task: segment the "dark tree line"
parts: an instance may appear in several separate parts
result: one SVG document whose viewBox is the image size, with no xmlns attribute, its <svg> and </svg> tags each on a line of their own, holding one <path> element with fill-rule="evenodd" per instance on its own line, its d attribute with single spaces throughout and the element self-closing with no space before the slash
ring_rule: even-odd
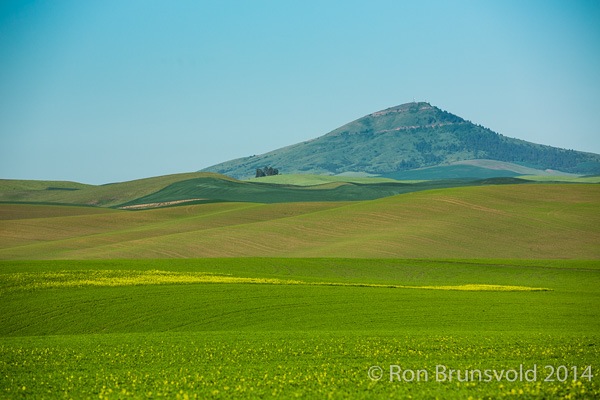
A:
<svg viewBox="0 0 600 400">
<path fill-rule="evenodd" d="M 433 154 L 434 151 L 442 155 L 460 152 L 468 152 L 479 158 L 486 158 L 517 163 L 541 169 L 553 169 L 568 172 L 578 172 L 597 173 L 600 169 L 599 157 L 595 155 L 530 143 L 505 137 L 479 125 L 463 124 L 458 124 L 438 129 L 450 130 L 456 141 L 448 143 L 438 144 L 425 140 L 421 140 L 415 143 L 415 149 L 421 154 L 417 158 L 406 160 L 400 163 L 399 169 L 410 169 L 433 165 L 443 161 L 443 157 Z M 414 132 L 419 133 L 420 129 Z"/>
<path fill-rule="evenodd" d="M 262 169 L 259 169 L 261 168 L 256 169 L 256 178 L 261 177 L 277 175 L 279 174 L 279 170 L 275 168 L 267 166 Z"/>
<path fill-rule="evenodd" d="M 463 149 L 478 152 L 484 154 L 488 158 L 527 164 L 544 169 L 548 168 L 561 170 L 568 172 L 576 172 L 578 165 L 588 161 L 592 161 L 589 156 L 575 151 L 527 143 L 516 143 L 512 140 L 480 126 L 475 129 L 466 129 L 457 131 L 457 137 L 461 140 Z"/>
</svg>

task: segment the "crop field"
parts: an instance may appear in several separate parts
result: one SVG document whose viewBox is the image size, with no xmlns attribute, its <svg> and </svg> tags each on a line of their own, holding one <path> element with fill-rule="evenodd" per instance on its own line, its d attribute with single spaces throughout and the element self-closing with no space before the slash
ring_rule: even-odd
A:
<svg viewBox="0 0 600 400">
<path fill-rule="evenodd" d="M 50 181 L 0 180 L 0 203 L 71 205 L 131 209 L 142 209 L 163 207 L 185 203 L 238 202 L 273 203 L 372 200 L 389 196 L 434 189 L 511 183 L 536 184 L 532 181 L 512 178 L 494 178 L 490 180 L 474 178 L 398 181 L 393 179 L 370 177 L 356 178 L 352 177 L 304 175 L 285 175 L 240 181 L 226 176 L 213 173 L 200 172 L 161 176 L 125 182 L 94 186 L 72 182 Z"/>
<path fill-rule="evenodd" d="M 295 192 L 325 192 L 341 188 L 378 190 L 403 183 L 349 183 L 332 181 L 302 189 L 287 184 L 226 182 L 207 175 L 191 174 L 184 180 L 174 176 L 91 188 L 68 182 L 4 182 L 4 200 L 21 196 L 17 203 L 0 203 L 0 398 L 120 399 L 125 398 L 419 398 L 558 398 L 581 399 L 600 398 L 600 202 L 600 186 L 590 183 L 486 184 L 418 191 L 371 200 L 284 202 Z M 200 189 L 216 197 L 257 195 L 256 200 L 277 192 L 283 202 L 211 201 L 168 203 L 199 195 Z M 157 208 L 116 209 L 124 204 L 162 204 Z"/>
<path fill-rule="evenodd" d="M 423 181 L 398 181 L 394 179 L 387 178 L 364 176 L 366 177 L 342 176 L 323 175 L 303 174 L 286 174 L 282 175 L 275 175 L 248 179 L 249 182 L 257 182 L 279 184 L 283 185 L 310 186 L 321 185 L 331 183 L 357 183 L 361 184 L 384 183 L 396 183 L 400 182 L 405 183 L 418 183 Z"/>
<path fill-rule="evenodd" d="M 159 204 L 186 201 L 198 203 L 231 201 L 273 203 L 307 201 L 327 201 L 368 200 L 398 194 L 437 188 L 477 185 L 473 180 L 450 180 L 411 182 L 401 182 L 391 179 L 376 178 L 324 177 L 293 175 L 246 181 L 240 181 L 226 176 L 213 173 L 200 172 L 196 173 L 177 174 L 104 185 L 86 185 L 73 182 L 41 181 L 0 180 L 0 202 L 33 204 L 78 205 L 101 207 L 144 207 L 152 208 Z"/>
<path fill-rule="evenodd" d="M 0 259 L 45 259 L 233 257 L 296 257 L 489 258 L 553 258 L 600 259 L 600 186 L 592 184 L 523 184 L 468 187 L 423 191 L 368 201 L 283 203 L 271 204 L 231 202 L 189 205 L 137 211 L 25 204 L 0 204 Z"/>
<path fill-rule="evenodd" d="M 186 179 L 203 178 L 211 178 L 218 176 L 221 180 L 226 181 L 231 178 L 210 173 L 185 173 L 141 179 L 133 181 L 94 186 L 70 182 L 42 181 L 28 181 L 0 179 L 0 201 L 9 202 L 51 203 L 111 207 L 153 193 L 162 189 L 173 183 Z"/>
<path fill-rule="evenodd" d="M 600 183 L 600 176 L 596 175 L 592 176 L 574 177 L 568 176 L 560 177 L 562 176 L 537 176 L 533 175 L 531 176 L 527 175 L 525 176 L 520 176 L 519 178 L 527 180 L 535 181 L 540 182 L 559 182 L 582 183 Z"/>
<path fill-rule="evenodd" d="M 170 259 L 172 260 L 0 261 L 0 398 L 38 397 L 81 398 L 273 398 L 408 398 L 591 398 L 600 396 L 600 382 L 596 376 L 600 360 L 600 264 L 596 261 L 556 260 L 467 260 L 291 258 Z"/>
</svg>

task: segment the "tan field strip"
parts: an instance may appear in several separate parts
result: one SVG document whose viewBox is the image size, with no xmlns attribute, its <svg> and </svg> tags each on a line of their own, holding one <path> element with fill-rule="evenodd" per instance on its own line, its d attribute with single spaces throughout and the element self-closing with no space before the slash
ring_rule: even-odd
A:
<svg viewBox="0 0 600 400">
<path fill-rule="evenodd" d="M 494 258 L 551 258 L 600 259 L 600 186 L 588 184 L 541 184 L 537 185 L 507 185 L 434 190 L 407 194 L 370 201 L 355 202 L 255 204 L 251 203 L 214 203 L 139 211 L 113 211 L 91 214 L 57 216 L 57 210 L 49 208 L 47 218 L 37 212 L 33 218 L 5 219 L 0 223 L 0 259 L 53 259 L 203 257 L 265 256 L 308 257 Z M 0 211 L 10 206 L 15 213 L 14 205 L 0 205 Z"/>
</svg>

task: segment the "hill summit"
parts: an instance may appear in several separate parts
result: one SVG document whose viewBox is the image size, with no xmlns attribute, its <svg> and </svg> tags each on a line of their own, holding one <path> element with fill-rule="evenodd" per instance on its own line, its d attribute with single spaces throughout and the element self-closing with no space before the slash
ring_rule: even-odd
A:
<svg viewBox="0 0 600 400">
<path fill-rule="evenodd" d="M 275 150 L 265 154 L 232 160 L 204 169 L 242 179 L 254 176 L 256 169 L 268 166 L 277 168 L 284 174 L 296 173 L 330 175 L 349 174 L 363 174 L 396 177 L 407 171 L 443 166 L 453 166 L 470 161 L 485 168 L 498 169 L 497 165 L 515 164 L 519 166 L 540 170 L 548 170 L 579 174 L 600 174 L 600 155 L 556 148 L 507 137 L 424 102 L 412 102 L 372 113 L 342 126 L 318 138 Z M 501 163 L 495 165 L 489 160 Z"/>
</svg>

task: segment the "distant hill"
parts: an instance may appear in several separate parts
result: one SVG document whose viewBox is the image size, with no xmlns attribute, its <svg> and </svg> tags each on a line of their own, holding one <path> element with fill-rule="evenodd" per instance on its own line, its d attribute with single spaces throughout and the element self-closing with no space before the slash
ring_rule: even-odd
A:
<svg viewBox="0 0 600 400">
<path fill-rule="evenodd" d="M 475 180 L 457 179 L 420 181 L 407 183 L 391 180 L 376 181 L 371 183 L 361 183 L 340 181 L 307 186 L 263 182 L 256 180 L 248 182 L 229 180 L 218 177 L 203 177 L 176 182 L 156 192 L 119 205 L 119 208 L 129 209 L 150 208 L 167 205 L 176 205 L 181 203 L 218 202 L 288 203 L 293 202 L 354 201 L 369 200 L 396 195 L 427 190 L 471 186 L 531 183 L 524 180 L 513 178 L 495 178 L 488 180 Z"/>
<path fill-rule="evenodd" d="M 329 202 L 370 200 L 399 194 L 454 187 L 492 185 L 523 183 L 536 184 L 534 182 L 509 177 L 486 179 L 450 179 L 402 181 L 386 178 L 354 178 L 307 175 L 279 175 L 244 181 L 237 180 L 223 175 L 203 172 L 169 175 L 97 186 L 68 182 L 60 184 L 56 182 L 36 181 L 0 180 L 0 203 L 58 205 L 76 205 L 137 210 L 203 203 L 226 202 L 280 203 L 297 202 Z"/>
<path fill-rule="evenodd" d="M 23 180 L 0 179 L 0 203 L 33 203 L 81 205 L 103 207 L 113 207 L 159 191 L 174 183 L 195 178 L 216 178 L 226 181 L 232 179 L 227 177 L 210 173 L 200 173 L 196 172 L 153 177 L 130 181 L 95 186 L 72 182 Z"/>
<path fill-rule="evenodd" d="M 419 174 L 403 174 L 404 172 L 431 167 L 441 167 L 433 174 L 425 174 L 426 179 L 506 177 L 520 175 L 515 166 L 537 171 L 534 175 L 567 173 L 587 175 L 600 173 L 600 155 L 552 147 L 507 137 L 424 102 L 413 102 L 376 112 L 349 123 L 315 139 L 278 149 L 265 154 L 236 159 L 212 166 L 202 171 L 214 172 L 242 179 L 253 177 L 257 168 L 268 166 L 276 168 L 283 174 L 318 174 L 323 175 L 356 174 L 384 176 L 399 179 L 418 179 Z M 456 167 L 457 163 L 472 160 L 485 161 L 477 165 Z"/>
</svg>

